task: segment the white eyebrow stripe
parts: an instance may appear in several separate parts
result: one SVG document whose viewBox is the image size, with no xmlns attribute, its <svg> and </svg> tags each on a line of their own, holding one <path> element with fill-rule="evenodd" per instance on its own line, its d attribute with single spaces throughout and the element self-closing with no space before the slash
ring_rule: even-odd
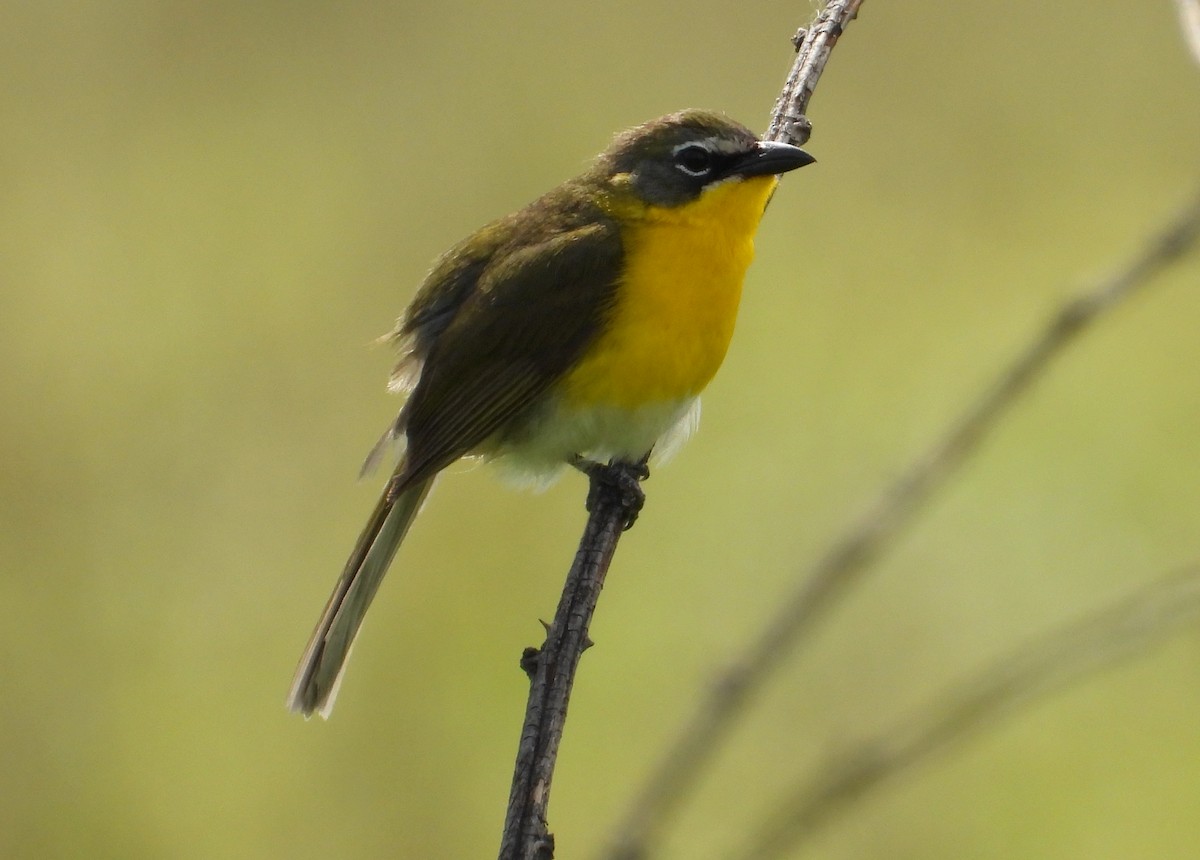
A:
<svg viewBox="0 0 1200 860">
<path fill-rule="evenodd" d="M 721 154 L 730 154 L 746 152 L 745 148 L 740 142 L 717 136 L 711 136 L 706 138 L 687 141 L 677 145 L 672 150 L 672 156 L 676 155 L 685 148 L 693 146 L 699 146 L 711 152 Z"/>
</svg>

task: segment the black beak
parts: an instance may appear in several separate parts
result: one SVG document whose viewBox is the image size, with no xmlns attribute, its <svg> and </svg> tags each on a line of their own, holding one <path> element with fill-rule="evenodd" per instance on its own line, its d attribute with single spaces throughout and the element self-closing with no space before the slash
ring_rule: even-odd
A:
<svg viewBox="0 0 1200 860">
<path fill-rule="evenodd" d="M 737 158 L 729 167 L 726 174 L 747 177 L 782 174 L 815 162 L 815 158 L 798 147 L 783 143 L 767 141 L 760 141 L 753 150 Z"/>
</svg>

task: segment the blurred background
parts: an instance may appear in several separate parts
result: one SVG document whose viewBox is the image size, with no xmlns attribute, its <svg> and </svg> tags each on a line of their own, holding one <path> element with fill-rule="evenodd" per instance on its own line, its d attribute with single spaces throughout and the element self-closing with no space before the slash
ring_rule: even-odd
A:
<svg viewBox="0 0 1200 860">
<path fill-rule="evenodd" d="M 584 481 L 571 475 L 543 494 L 513 494 L 489 469 L 458 465 L 441 482 L 373 608 L 332 720 L 305 723 L 282 707 L 295 662 L 379 488 L 355 478 L 361 460 L 399 405 L 384 389 L 393 356 L 371 344 L 408 302 L 432 259 L 461 236 L 575 173 L 619 129 L 685 106 L 719 109 L 761 131 L 792 57 L 788 39 L 817 3 L 617 2 L 607 4 L 114 2 L 3 3 L 0 105 L 0 605 L 0 856 L 15 858 L 469 858 L 495 855 L 527 685 L 516 663 L 552 612 L 583 521 Z M 811 108 L 817 165 L 785 179 L 762 228 L 732 352 L 706 397 L 701 434 L 648 484 L 648 508 L 619 549 L 581 668 L 549 811 L 562 858 L 590 858 L 711 677 L 758 629 L 803 568 L 946 425 L 1066 296 L 1130 256 L 1200 179 L 1200 70 L 1188 59 L 1170 1 L 943 2 L 869 3 L 835 52 Z M 1200 260 L 1193 258 L 1106 320 L 1049 373 L 875 574 L 819 629 L 727 749 L 660 856 L 698 859 L 738 844 L 770 801 L 829 752 L 889 726 L 944 686 L 1026 640 L 1200 555 Z M 796 855 L 835 858 L 1194 858 L 1200 851 L 1200 636 L 1183 635 L 1142 660 L 1039 704 L 868 798 Z"/>
</svg>

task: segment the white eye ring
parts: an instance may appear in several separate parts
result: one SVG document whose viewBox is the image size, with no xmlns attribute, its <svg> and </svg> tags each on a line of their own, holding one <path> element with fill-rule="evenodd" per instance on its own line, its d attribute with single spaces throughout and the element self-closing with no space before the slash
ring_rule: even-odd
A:
<svg viewBox="0 0 1200 860">
<path fill-rule="evenodd" d="M 713 153 L 701 144 L 689 143 L 677 146 L 672 153 L 677 169 L 689 176 L 696 177 L 701 177 L 711 173 L 713 166 Z"/>
</svg>

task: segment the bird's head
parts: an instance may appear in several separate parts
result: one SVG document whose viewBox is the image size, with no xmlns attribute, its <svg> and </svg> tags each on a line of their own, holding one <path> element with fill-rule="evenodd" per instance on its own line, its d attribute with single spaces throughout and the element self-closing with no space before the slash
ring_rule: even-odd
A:
<svg viewBox="0 0 1200 860">
<path fill-rule="evenodd" d="M 707 191 L 721 184 L 781 174 L 814 162 L 814 158 L 800 148 L 787 144 L 759 140 L 749 129 L 717 113 L 699 110 L 685 110 L 656 119 L 618 134 L 608 149 L 599 156 L 592 170 L 593 177 L 627 193 L 632 192 L 643 204 L 672 208 L 694 201 Z"/>
</svg>

